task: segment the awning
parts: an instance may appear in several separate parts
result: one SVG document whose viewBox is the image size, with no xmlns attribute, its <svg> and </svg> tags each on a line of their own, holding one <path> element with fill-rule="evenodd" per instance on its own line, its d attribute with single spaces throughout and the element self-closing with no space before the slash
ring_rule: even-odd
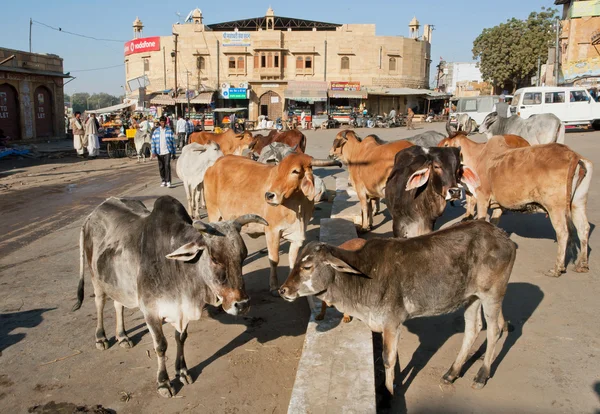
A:
<svg viewBox="0 0 600 414">
<path fill-rule="evenodd" d="M 168 95 L 158 95 L 150 99 L 150 104 L 155 105 L 175 105 L 175 100 L 171 97 Z"/>
<path fill-rule="evenodd" d="M 367 99 L 368 95 L 367 91 L 346 91 L 330 90 L 329 89 L 328 94 L 330 98 L 339 98 L 360 99 Z"/>
<path fill-rule="evenodd" d="M 450 99 L 452 95 L 447 93 L 432 91 L 430 91 L 425 98 L 428 100 L 445 100 Z"/>
<path fill-rule="evenodd" d="M 409 88 L 378 88 L 376 89 L 371 89 L 367 92 L 371 95 L 392 96 L 422 96 L 429 100 L 444 99 L 449 99 L 450 94 L 448 94 L 427 89 Z"/>
<path fill-rule="evenodd" d="M 209 104 L 213 101 L 213 96 L 215 92 L 202 92 L 196 96 L 192 99 L 190 101 L 191 104 Z"/>
<path fill-rule="evenodd" d="M 84 112 L 91 114 L 101 114 L 114 112 L 128 108 L 133 107 L 135 107 L 137 103 L 136 101 L 131 101 L 133 102 L 124 103 L 107 107 L 93 110 L 87 110 Z"/>
<path fill-rule="evenodd" d="M 327 101 L 327 90 L 302 90 L 286 89 L 284 92 L 284 98 L 302 102 L 310 102 L 308 103 L 323 101 Z"/>
<path fill-rule="evenodd" d="M 242 107 L 238 108 L 217 108 L 212 112 L 221 113 L 232 113 L 246 110 L 249 109 L 245 107 Z"/>
</svg>

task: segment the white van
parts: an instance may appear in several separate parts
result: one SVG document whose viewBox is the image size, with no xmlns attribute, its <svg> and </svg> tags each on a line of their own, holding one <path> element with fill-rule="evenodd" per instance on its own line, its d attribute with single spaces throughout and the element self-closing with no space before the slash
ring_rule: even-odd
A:
<svg viewBox="0 0 600 414">
<path fill-rule="evenodd" d="M 462 97 L 458 99 L 456 106 L 456 111 L 450 115 L 450 124 L 455 126 L 458 116 L 462 114 L 467 114 L 474 121 L 473 130 L 475 130 L 483 121 L 488 114 L 497 110 L 496 105 L 502 101 L 510 103 L 512 96 L 483 95 L 485 96 Z"/>
<path fill-rule="evenodd" d="M 596 129 L 600 129 L 600 103 L 595 101 L 584 87 L 546 87 L 529 87 L 520 89 L 516 91 L 510 108 L 511 114 L 516 114 L 526 119 L 535 114 L 551 113 L 557 116 L 563 123 L 567 127 L 586 127 L 591 125 Z"/>
</svg>

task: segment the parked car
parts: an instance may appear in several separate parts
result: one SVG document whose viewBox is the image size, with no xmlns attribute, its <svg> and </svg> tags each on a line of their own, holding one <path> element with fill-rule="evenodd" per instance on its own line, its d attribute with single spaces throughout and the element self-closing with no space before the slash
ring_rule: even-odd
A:
<svg viewBox="0 0 600 414">
<path fill-rule="evenodd" d="M 490 95 L 480 96 L 458 98 L 456 106 L 456 111 L 450 114 L 449 121 L 452 126 L 456 128 L 457 119 L 460 114 L 467 114 L 472 120 L 473 124 L 472 131 L 475 131 L 489 113 L 497 111 L 496 104 L 501 101 L 510 102 L 513 97 L 509 95 L 506 96 Z"/>
</svg>

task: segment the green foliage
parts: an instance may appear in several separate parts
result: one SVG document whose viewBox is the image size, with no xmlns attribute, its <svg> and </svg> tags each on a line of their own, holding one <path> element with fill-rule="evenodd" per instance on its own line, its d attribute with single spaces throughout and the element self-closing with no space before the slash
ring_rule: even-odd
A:
<svg viewBox="0 0 600 414">
<path fill-rule="evenodd" d="M 479 67 L 484 80 L 490 82 L 495 86 L 503 87 L 512 86 L 514 92 L 518 87 L 528 85 L 531 77 L 536 75 L 538 56 L 544 64 L 548 56 L 548 47 L 553 44 L 555 36 L 554 22 L 557 15 L 557 10 L 542 8 L 540 12 L 532 12 L 526 20 L 510 19 L 506 22 L 491 28 L 487 28 L 475 39 L 472 50 L 474 59 L 479 60 Z"/>
<path fill-rule="evenodd" d="M 71 95 L 65 95 L 65 102 L 72 102 L 73 113 L 78 111 L 83 113 L 87 109 L 97 109 L 115 105 L 122 102 L 122 97 L 118 97 L 105 93 L 93 94 L 91 95 L 86 92 L 82 92 L 78 93 L 75 93 Z"/>
</svg>

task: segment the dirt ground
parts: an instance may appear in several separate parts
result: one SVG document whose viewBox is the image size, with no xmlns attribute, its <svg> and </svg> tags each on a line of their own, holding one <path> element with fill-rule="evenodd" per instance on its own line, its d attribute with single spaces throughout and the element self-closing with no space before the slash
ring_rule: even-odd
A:
<svg viewBox="0 0 600 414">
<path fill-rule="evenodd" d="M 184 192 L 179 184 L 173 189 L 159 188 L 156 162 L 140 164 L 128 159 L 83 161 L 71 156 L 34 165 L 27 161 L 0 164 L 0 346 L 0 412 L 24 412 L 36 406 L 36 412 L 52 412 L 53 407 L 87 406 L 92 413 L 97 405 L 120 413 L 249 412 L 286 413 L 309 314 L 306 302 L 286 303 L 268 294 L 268 259 L 259 251 L 265 247 L 264 238 L 246 239 L 250 255 L 244 269 L 247 291 L 251 297 L 252 309 L 245 317 L 235 318 L 211 308 L 203 320 L 191 323 L 185 352 L 195 383 L 180 389 L 174 399 L 164 400 L 155 393 L 156 362 L 151 340 L 138 310 L 126 310 L 126 327 L 136 346 L 128 350 L 115 346 L 100 352 L 94 347 L 95 309 L 88 275 L 86 279 L 86 298 L 80 311 L 72 313 L 78 276 L 78 231 L 82 218 L 109 195 L 124 195 L 142 200 L 148 207 L 161 194 L 171 194 L 184 202 Z M 600 218 L 598 177 L 592 180 L 588 205 L 588 219 L 592 223 L 590 273 L 582 275 L 570 270 L 559 279 L 549 279 L 541 273 L 552 266 L 556 253 L 555 233 L 545 216 L 513 214 L 503 217 L 500 224 L 519 246 L 514 270 L 504 304 L 504 313 L 515 329 L 500 340 L 492 377 L 483 391 L 472 391 L 470 383 L 480 363 L 474 355 L 465 376 L 449 387 L 439 387 L 439 379 L 455 358 L 462 340 L 462 313 L 409 321 L 400 342 L 401 374 L 397 375 L 398 388 L 390 412 L 469 412 L 592 413 L 600 408 L 600 325 L 597 321 L 600 261 L 593 250 L 600 242 L 594 229 Z M 567 133 L 567 144 L 600 166 L 599 132 Z M 308 132 L 308 153 L 316 157 L 326 157 L 335 131 Z M 318 218 L 329 216 L 330 203 L 320 203 L 309 231 L 308 240 L 318 239 Z M 379 215 L 373 235 L 391 235 L 391 221 L 388 214 Z M 347 175 L 339 168 L 316 170 L 332 190 L 334 177 Z M 464 212 L 461 207 L 449 207 L 437 226 L 446 226 Z M 168 369 L 173 376 L 174 340 L 172 327 L 164 326 L 169 340 Z M 404 129 L 372 130 L 385 139 L 409 136 Z M 108 303 L 105 312 L 107 335 L 114 331 L 114 312 Z M 287 254 L 282 255 L 280 282 L 287 276 Z M 442 131 L 442 124 L 426 125 Z M 476 345 L 485 341 L 482 332 Z"/>
</svg>

